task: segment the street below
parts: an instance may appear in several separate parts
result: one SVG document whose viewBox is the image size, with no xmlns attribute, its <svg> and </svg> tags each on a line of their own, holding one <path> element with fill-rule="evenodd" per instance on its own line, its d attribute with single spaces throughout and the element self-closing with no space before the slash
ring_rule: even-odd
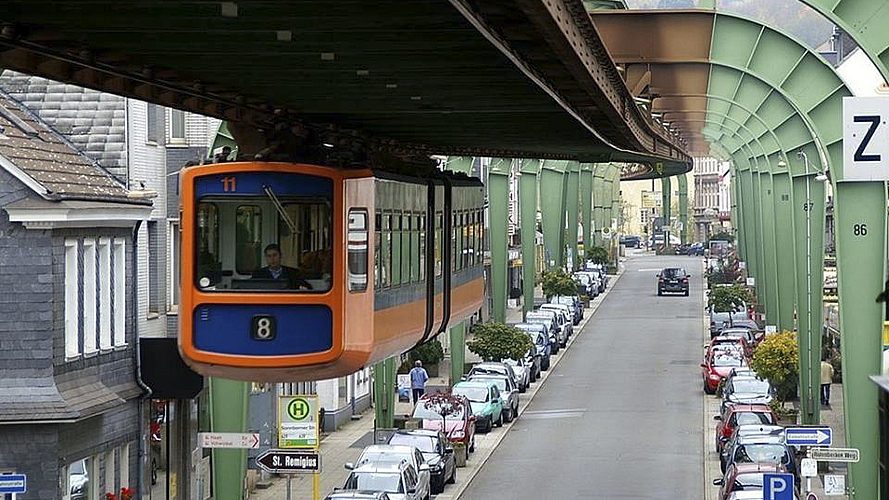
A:
<svg viewBox="0 0 889 500">
<path fill-rule="evenodd" d="M 632 255 L 626 261 L 624 273 L 547 381 L 461 496 L 467 499 L 496 498 L 524 499 L 551 498 L 589 498 L 600 499 L 703 498 L 702 407 L 699 364 L 702 350 L 703 301 L 701 260 L 693 257 Z M 690 296 L 674 295 L 657 296 L 657 273 L 664 267 L 684 267 L 690 275 Z"/>
</svg>

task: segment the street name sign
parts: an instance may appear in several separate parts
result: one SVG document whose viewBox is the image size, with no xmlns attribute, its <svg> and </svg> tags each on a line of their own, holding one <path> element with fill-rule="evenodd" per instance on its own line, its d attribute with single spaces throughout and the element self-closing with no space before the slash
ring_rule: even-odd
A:
<svg viewBox="0 0 889 500">
<path fill-rule="evenodd" d="M 841 181 L 880 181 L 889 180 L 889 108 L 889 97 L 843 97 L 843 148 L 844 156 L 842 178 L 834 179 Z"/>
<path fill-rule="evenodd" d="M 304 450 L 293 450 L 269 449 L 256 458 L 256 462 L 260 468 L 272 473 L 284 474 L 305 473 L 317 473 L 321 471 L 321 456 L 319 452 Z"/>
<path fill-rule="evenodd" d="M 763 475 L 763 500 L 794 500 L 794 478 L 793 474 L 783 473 L 767 473 Z"/>
<path fill-rule="evenodd" d="M 223 448 L 246 449 L 259 449 L 260 437 L 259 433 L 227 433 L 201 432 L 198 435 L 202 448 Z"/>
<path fill-rule="evenodd" d="M 832 431 L 830 427 L 790 427 L 785 430 L 786 444 L 794 446 L 830 446 L 832 443 Z"/>
<path fill-rule="evenodd" d="M 27 479 L 25 474 L 6 474 L 4 475 L 0 475 L 0 493 L 26 493 L 27 489 Z"/>
<path fill-rule="evenodd" d="M 850 448 L 810 448 L 808 451 L 808 457 L 819 461 L 838 462 L 858 462 L 860 458 L 859 450 Z"/>
</svg>

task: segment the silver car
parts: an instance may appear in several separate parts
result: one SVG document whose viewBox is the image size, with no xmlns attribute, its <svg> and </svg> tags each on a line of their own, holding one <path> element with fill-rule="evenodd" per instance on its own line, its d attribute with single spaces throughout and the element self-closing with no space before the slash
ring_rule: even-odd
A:
<svg viewBox="0 0 889 500">
<path fill-rule="evenodd" d="M 560 315 L 561 319 L 560 325 L 563 330 L 563 337 L 560 341 L 560 344 L 563 348 L 567 343 L 567 341 L 573 333 L 573 320 L 574 316 L 573 311 L 567 306 L 559 304 L 544 304 L 540 306 L 540 311 L 546 311 L 548 310 L 553 311 Z"/>
<path fill-rule="evenodd" d="M 356 462 L 343 464 L 346 469 L 356 471 L 404 462 L 409 463 L 417 477 L 415 486 L 417 491 L 416 498 L 427 499 L 431 493 L 430 467 L 425 463 L 425 459 L 420 451 L 413 446 L 395 445 L 370 445 L 364 449 Z M 350 488 L 347 483 L 346 489 L 367 489 L 360 486 Z M 397 497 L 390 495 L 391 499 Z"/>
<path fill-rule="evenodd" d="M 473 365 L 468 376 L 479 375 L 504 375 L 510 377 L 514 385 L 518 386 L 520 392 L 524 392 L 522 382 L 522 377 L 517 372 L 517 367 L 512 364 L 508 364 L 504 362 L 484 362 Z M 520 364 L 523 370 L 524 366 Z"/>
<path fill-rule="evenodd" d="M 526 323 L 540 323 L 546 325 L 550 342 L 550 354 L 556 354 L 559 350 L 562 334 L 558 316 L 554 311 L 542 311 L 538 310 L 526 314 Z"/>
<path fill-rule="evenodd" d="M 381 491 L 386 493 L 391 500 L 429 500 L 430 496 L 427 482 L 425 492 L 421 487 L 416 471 L 411 464 L 405 461 L 394 463 L 390 462 L 372 463 L 366 463 L 352 470 L 344 485 L 344 490 L 365 491 Z"/>
<path fill-rule="evenodd" d="M 520 393 L 525 393 L 531 382 L 531 373 L 533 370 L 533 357 L 529 359 L 527 356 L 522 361 L 518 361 L 510 359 L 503 359 L 502 362 L 512 368 L 516 376 Z"/>
<path fill-rule="evenodd" d="M 518 416 L 518 389 L 514 382 L 507 376 L 503 375 L 472 375 L 468 380 L 474 382 L 493 382 L 499 391 L 503 402 L 504 413 L 503 422 L 509 422 Z"/>
</svg>

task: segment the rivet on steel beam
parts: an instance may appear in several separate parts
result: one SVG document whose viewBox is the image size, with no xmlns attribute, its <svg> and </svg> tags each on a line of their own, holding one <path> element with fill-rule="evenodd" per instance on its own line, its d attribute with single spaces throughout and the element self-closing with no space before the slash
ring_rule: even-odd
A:
<svg viewBox="0 0 889 500">
<path fill-rule="evenodd" d="M 394 83 L 389 83 L 384 86 L 388 89 L 394 89 L 398 87 L 398 85 Z"/>
<path fill-rule="evenodd" d="M 335 58 L 335 53 L 331 52 L 322 52 L 320 57 L 322 61 L 333 61 Z"/>
<path fill-rule="evenodd" d="M 413 101 L 418 101 L 422 99 L 422 97 L 420 96 L 412 96 L 409 98 Z"/>
<path fill-rule="evenodd" d="M 289 42 L 292 41 L 292 31 L 288 30 L 278 30 L 280 31 L 276 31 L 276 37 L 277 41 Z"/>
<path fill-rule="evenodd" d="M 227 17 L 234 18 L 238 17 L 238 7 L 237 3 L 233 2 L 221 2 L 221 13 L 222 17 Z"/>
<path fill-rule="evenodd" d="M 370 72 L 369 70 L 357 70 L 356 73 L 357 76 L 368 76 Z"/>
</svg>

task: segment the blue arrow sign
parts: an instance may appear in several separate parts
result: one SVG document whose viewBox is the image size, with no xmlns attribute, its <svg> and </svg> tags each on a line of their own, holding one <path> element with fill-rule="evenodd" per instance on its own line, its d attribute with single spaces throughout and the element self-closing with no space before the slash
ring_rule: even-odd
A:
<svg viewBox="0 0 889 500">
<path fill-rule="evenodd" d="M 794 500 L 794 478 L 793 474 L 783 473 L 765 473 L 763 476 L 763 500 Z"/>
<path fill-rule="evenodd" d="M 786 444 L 790 445 L 801 446 L 830 446 L 832 443 L 832 429 L 829 427 L 793 427 L 785 429 Z"/>
<path fill-rule="evenodd" d="M 10 474 L 8 475 L 0 475 L 0 493 L 26 493 L 26 474 Z"/>
</svg>

